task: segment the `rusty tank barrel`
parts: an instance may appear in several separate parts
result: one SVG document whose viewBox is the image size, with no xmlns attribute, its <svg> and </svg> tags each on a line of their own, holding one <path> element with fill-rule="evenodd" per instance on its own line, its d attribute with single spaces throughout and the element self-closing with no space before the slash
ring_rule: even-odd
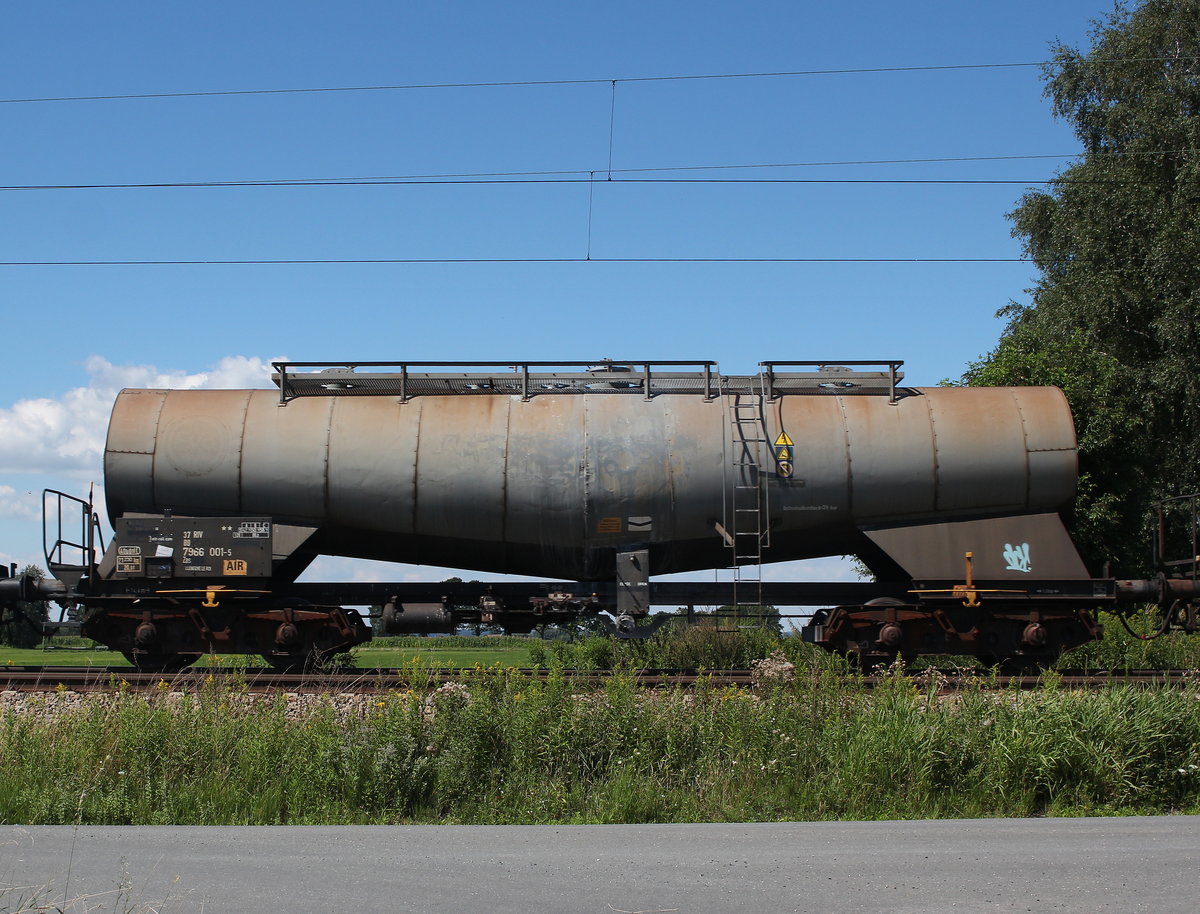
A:
<svg viewBox="0 0 1200 914">
<path fill-rule="evenodd" d="M 527 394 L 342 396 L 333 382 L 327 394 L 284 400 L 272 390 L 125 390 L 114 405 L 105 452 L 106 499 L 111 516 L 170 511 L 180 515 L 253 515 L 316 528 L 320 553 L 582 580 L 611 577 L 617 551 L 648 547 L 654 574 L 726 565 L 739 485 L 761 493 L 758 524 L 770 534 L 767 562 L 856 552 L 863 526 L 940 521 L 1053 511 L 1072 499 L 1076 480 L 1076 439 L 1066 399 L 1056 388 L 909 388 L 894 396 L 839 393 L 837 387 L 815 385 L 806 393 L 748 397 L 705 375 L 703 392 L 647 394 L 613 388 L 607 393 L 555 392 L 551 384 Z"/>
</svg>

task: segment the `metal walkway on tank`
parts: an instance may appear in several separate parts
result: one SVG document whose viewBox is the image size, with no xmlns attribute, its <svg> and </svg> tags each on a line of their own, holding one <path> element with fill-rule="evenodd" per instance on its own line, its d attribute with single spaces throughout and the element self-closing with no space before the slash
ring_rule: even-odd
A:
<svg viewBox="0 0 1200 914">
<path fill-rule="evenodd" d="M 670 361 L 605 359 L 600 361 L 438 362 L 417 361 L 273 362 L 273 381 L 279 386 L 281 405 L 300 397 L 335 396 L 392 396 L 403 402 L 418 396 L 477 395 L 516 395 L 525 400 L 544 394 L 636 395 L 649 399 L 662 395 L 699 395 L 709 400 L 724 395 L 764 395 L 771 399 L 786 395 L 888 396 L 893 402 L 907 392 L 898 386 L 903 377 L 901 360 L 764 361 L 754 375 L 720 375 L 718 362 L 707 360 Z M 811 370 L 779 372 L 778 368 L 807 368 Z"/>
</svg>

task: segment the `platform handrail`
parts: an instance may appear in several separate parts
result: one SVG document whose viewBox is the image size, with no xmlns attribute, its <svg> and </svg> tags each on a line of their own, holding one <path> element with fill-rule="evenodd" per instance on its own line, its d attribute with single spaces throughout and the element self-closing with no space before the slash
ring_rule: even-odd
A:
<svg viewBox="0 0 1200 914">
<path fill-rule="evenodd" d="M 82 575 L 95 576 L 97 539 L 100 528 L 99 517 L 94 513 L 92 502 L 54 489 L 44 489 L 42 495 L 43 508 L 42 517 L 43 549 L 48 571 L 60 579 L 75 578 L 68 583 L 75 584 Z M 64 509 L 73 514 L 72 506 L 77 506 L 79 515 L 78 536 L 64 527 Z M 65 551 L 77 552 L 79 561 L 69 561 Z M 98 538 L 100 549 L 105 549 L 102 536 Z M 51 543 L 51 530 L 55 537 Z M 52 529 L 51 517 L 55 520 Z"/>
<path fill-rule="evenodd" d="M 772 399 L 785 394 L 888 394 L 891 403 L 897 401 L 900 361 L 777 361 L 760 363 L 758 374 L 721 376 L 718 363 L 711 360 L 606 359 L 585 361 L 336 361 L 272 361 L 272 379 L 279 388 L 279 405 L 284 406 L 293 399 L 316 396 L 395 396 L 402 404 L 421 395 L 518 395 L 523 402 L 542 394 L 580 394 L 637 395 L 649 400 L 661 395 L 702 395 L 707 402 L 722 394 L 757 393 L 765 376 Z M 813 366 L 816 371 L 784 373 L 775 370 L 781 366 Z M 862 372 L 851 366 L 887 367 L 886 371 Z"/>
<path fill-rule="evenodd" d="M 898 401 L 898 383 L 905 377 L 899 370 L 904 364 L 904 360 L 884 359 L 882 360 L 828 360 L 812 361 L 772 360 L 759 363 L 769 399 L 775 400 L 779 394 L 775 384 L 778 367 L 812 367 L 817 369 L 814 375 L 829 376 L 834 384 L 839 375 L 849 386 L 869 377 L 881 380 L 886 377 L 888 384 L 889 403 L 895 405 Z M 886 372 L 861 372 L 854 369 L 867 367 L 886 368 Z M 846 392 L 833 389 L 829 389 L 833 392 Z"/>
</svg>

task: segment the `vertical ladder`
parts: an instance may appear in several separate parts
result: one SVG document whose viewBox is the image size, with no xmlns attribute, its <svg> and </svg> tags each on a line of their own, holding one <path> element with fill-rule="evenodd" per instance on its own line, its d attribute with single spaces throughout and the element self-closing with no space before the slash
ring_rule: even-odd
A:
<svg viewBox="0 0 1200 914">
<path fill-rule="evenodd" d="M 733 588 L 733 604 L 735 608 L 744 605 L 760 606 L 762 602 L 761 568 L 764 550 L 769 544 L 767 472 L 764 468 L 764 456 L 768 450 L 762 381 L 761 376 L 748 393 L 729 394 L 729 436 L 725 473 L 725 539 L 732 552 Z"/>
</svg>

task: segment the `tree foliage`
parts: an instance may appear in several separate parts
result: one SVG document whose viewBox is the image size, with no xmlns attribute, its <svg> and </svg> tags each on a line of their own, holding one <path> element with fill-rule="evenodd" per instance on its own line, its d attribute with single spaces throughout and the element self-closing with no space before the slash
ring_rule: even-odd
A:
<svg viewBox="0 0 1200 914">
<path fill-rule="evenodd" d="M 0 643 L 20 648 L 34 647 L 41 643 L 42 637 L 41 623 L 49 619 L 49 604 L 43 600 L 34 602 L 17 602 L 6 607 L 0 607 Z M 45 578 L 45 572 L 40 568 L 31 564 L 21 569 L 17 576 L 27 576 L 36 580 Z"/>
<path fill-rule="evenodd" d="M 1011 215 L 1014 233 L 1041 274 L 1026 305 L 1012 303 L 1000 313 L 1010 319 L 995 351 L 970 367 L 964 379 L 969 384 L 1055 384 L 1065 389 L 1078 427 L 1081 479 L 1072 529 L 1091 565 L 1111 557 L 1123 571 L 1134 572 L 1147 564 L 1145 518 L 1153 499 L 1200 490 L 1200 364 L 1200 97 L 1200 0 L 1147 0 L 1132 8 L 1119 4 L 1107 19 L 1094 24 L 1090 51 L 1057 45 L 1043 75 L 1055 115 L 1071 123 L 1085 151 L 1079 160 L 1062 172 L 1048 189 L 1028 192 Z"/>
</svg>

